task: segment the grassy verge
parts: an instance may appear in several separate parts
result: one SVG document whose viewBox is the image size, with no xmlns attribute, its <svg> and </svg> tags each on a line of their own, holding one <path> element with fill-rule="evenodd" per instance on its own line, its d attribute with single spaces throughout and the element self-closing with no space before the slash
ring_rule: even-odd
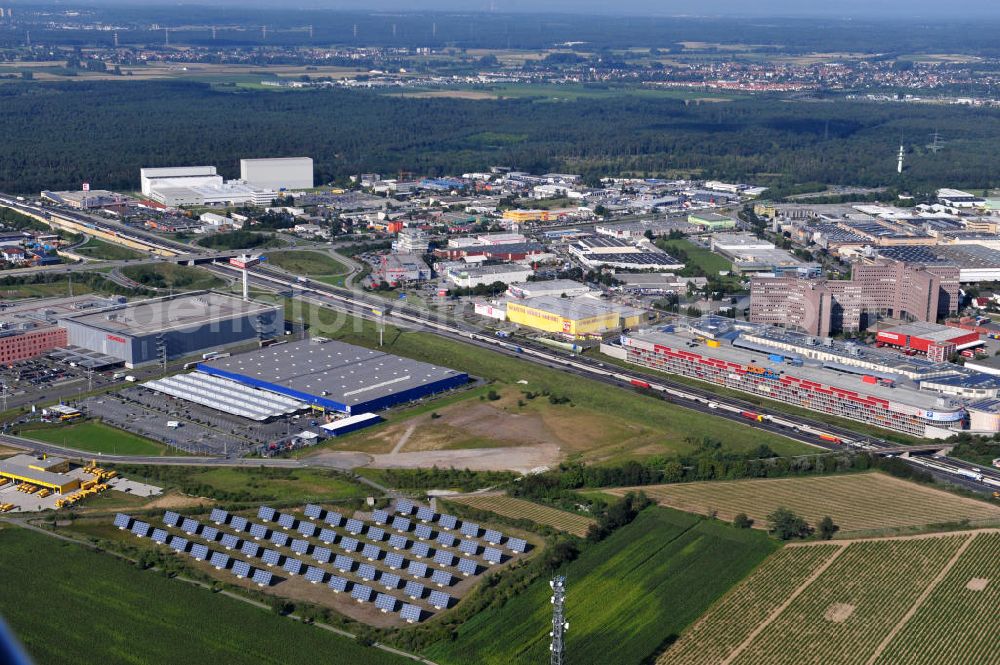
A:
<svg viewBox="0 0 1000 665">
<path fill-rule="evenodd" d="M 679 250 L 687 255 L 688 264 L 696 266 L 702 269 L 706 275 L 718 276 L 721 271 L 731 271 L 732 263 L 726 258 L 714 253 L 708 249 L 699 246 L 686 239 L 677 239 L 673 240 L 661 239 L 656 244 L 668 252 Z"/>
<path fill-rule="evenodd" d="M 348 272 L 348 267 L 327 254 L 315 251 L 290 250 L 272 252 L 267 255 L 267 262 L 275 265 L 285 270 L 296 274 L 318 278 L 326 276 L 340 275 Z"/>
<path fill-rule="evenodd" d="M 128 260 L 147 257 L 146 254 L 121 246 L 112 244 L 95 238 L 91 238 L 83 245 L 73 250 L 74 253 L 94 259 L 107 260 Z"/>
<path fill-rule="evenodd" d="M 200 268 L 174 264 L 162 263 L 158 264 L 124 267 L 121 271 L 125 276 L 147 287 L 195 290 L 216 288 L 224 284 L 223 280 Z"/>
<path fill-rule="evenodd" d="M 635 520 L 600 543 L 586 548 L 580 557 L 557 571 L 567 577 L 567 618 L 572 628 L 567 634 L 566 650 L 576 662 L 642 663 L 675 639 L 679 632 L 776 549 L 778 545 L 759 532 L 742 530 L 672 511 L 654 508 L 643 511 Z M 458 628 L 456 640 L 432 644 L 424 654 L 442 664 L 516 665 L 542 662 L 547 658 L 551 617 L 548 578 L 541 578 L 499 607 L 483 611 Z"/>
<path fill-rule="evenodd" d="M 20 428 L 19 434 L 27 438 L 83 451 L 116 455 L 168 455 L 169 447 L 146 438 L 116 428 L 97 421 L 86 421 L 64 425 L 48 425 Z"/>
<path fill-rule="evenodd" d="M 312 664 L 320 652 L 327 663 L 387 665 L 412 661 L 359 645 L 356 641 L 279 617 L 270 611 L 133 566 L 128 563 L 26 530 L 7 528 L 0 530 L 0 573 L 5 581 L 0 587 L 0 600 L 6 620 L 35 662 L 53 665 L 98 662 L 106 664 L 222 662 L 235 665 L 265 663 Z M 59 571 L 48 575 L 24 575 L 29 570 Z"/>
</svg>

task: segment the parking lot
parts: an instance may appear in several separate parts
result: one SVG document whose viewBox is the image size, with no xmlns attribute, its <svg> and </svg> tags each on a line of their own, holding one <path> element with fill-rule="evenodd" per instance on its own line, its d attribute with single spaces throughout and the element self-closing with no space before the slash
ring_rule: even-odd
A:
<svg viewBox="0 0 1000 665">
<path fill-rule="evenodd" d="M 43 357 L 37 357 L 0 366 L 0 386 L 6 386 L 7 408 L 45 401 L 50 401 L 77 396 L 91 389 L 95 390 L 121 381 L 114 378 L 114 374 L 122 370 L 111 370 L 103 372 L 92 372 L 89 377 L 87 370 Z"/>
</svg>

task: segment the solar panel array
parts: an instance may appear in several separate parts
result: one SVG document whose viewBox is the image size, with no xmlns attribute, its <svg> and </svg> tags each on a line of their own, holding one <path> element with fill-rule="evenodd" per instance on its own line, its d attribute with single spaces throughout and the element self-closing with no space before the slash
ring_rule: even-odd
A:
<svg viewBox="0 0 1000 665">
<path fill-rule="evenodd" d="M 425 614 L 420 605 L 400 602 L 402 597 L 425 602 L 438 609 L 448 608 L 453 599 L 441 590 L 430 590 L 418 580 L 428 579 L 438 587 L 449 587 L 457 581 L 455 575 L 443 567 L 451 568 L 466 577 L 480 574 L 486 564 L 502 562 L 504 555 L 500 546 L 506 537 L 500 531 L 482 528 L 474 522 L 463 523 L 453 515 L 441 514 L 404 498 L 396 502 L 395 515 L 388 510 L 374 510 L 370 520 L 378 526 L 309 504 L 304 509 L 305 516 L 314 520 L 324 520 L 332 527 L 341 527 L 355 535 L 365 534 L 363 539 L 343 536 L 332 528 L 324 528 L 288 513 L 281 513 L 267 506 L 260 506 L 256 516 L 266 523 L 275 521 L 285 529 L 296 528 L 303 538 L 294 538 L 220 509 L 212 509 L 210 520 L 238 533 L 246 531 L 256 540 L 269 538 L 276 547 L 289 547 L 299 555 L 312 551 L 312 557 L 318 564 L 331 566 L 345 575 L 352 574 L 364 582 L 375 582 L 389 593 L 376 593 L 370 585 L 354 583 L 347 577 L 330 573 L 319 565 L 308 566 L 299 560 L 216 528 L 203 525 L 174 511 L 165 511 L 162 522 L 168 527 L 178 528 L 210 542 L 219 538 L 223 548 L 235 549 L 267 566 L 281 566 L 290 575 L 301 574 L 317 585 L 330 576 L 329 588 L 335 592 L 351 590 L 351 596 L 360 602 L 372 602 L 384 612 L 395 611 L 401 604 L 400 619 L 418 622 Z M 139 537 L 147 536 L 180 552 L 188 551 L 193 558 L 210 561 L 218 569 L 231 568 L 234 575 L 251 580 L 263 588 L 275 582 L 271 572 L 184 538 L 119 513 L 115 515 L 114 524 L 121 529 L 129 529 Z M 349 556 L 333 553 L 329 547 L 314 546 L 307 538 L 317 538 L 327 545 L 337 544 L 346 552 L 361 552 L 364 559 L 382 564 L 358 563 Z M 528 544 L 524 539 L 506 538 L 506 546 L 513 553 L 526 552 Z M 413 541 L 400 533 L 386 533 L 389 527 L 398 532 L 413 532 Z M 456 528 L 467 538 L 459 538 L 444 532 Z M 455 548 L 466 556 L 456 557 L 454 553 L 442 548 Z M 413 560 L 433 556 L 433 564 Z M 472 557 L 481 551 L 483 564 Z M 378 546 L 386 540 L 387 550 Z M 404 516 L 415 515 L 416 522 Z M 484 542 L 475 540 L 482 533 Z M 404 572 L 410 580 L 400 579 Z"/>
</svg>

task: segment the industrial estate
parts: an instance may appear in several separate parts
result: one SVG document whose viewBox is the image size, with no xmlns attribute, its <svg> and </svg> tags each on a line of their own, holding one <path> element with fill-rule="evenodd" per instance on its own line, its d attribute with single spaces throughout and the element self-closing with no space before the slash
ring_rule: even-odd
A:
<svg viewBox="0 0 1000 665">
<path fill-rule="evenodd" d="M 358 170 L 355 144 L 332 156 L 290 140 L 286 149 L 187 144 L 184 152 L 150 151 L 121 184 L 101 157 L 73 168 L 73 180 L 26 181 L 0 196 L 0 640 L 4 662 L 275 663 L 518 665 L 529 663 L 931 665 L 1000 662 L 1000 194 L 955 165 L 919 182 L 908 178 L 909 161 L 943 151 L 937 130 L 926 148 L 892 147 L 858 183 L 885 169 L 884 185 L 818 184 L 756 166 L 739 176 L 710 159 L 710 138 L 730 132 L 724 89 L 788 102 L 821 101 L 897 86 L 966 85 L 967 73 L 945 56 L 936 69 L 916 56 L 888 68 L 849 39 L 834 54 L 792 45 L 782 66 L 753 46 L 746 61 L 723 42 L 684 42 L 671 52 L 601 41 L 623 29 L 567 17 L 584 38 L 537 47 L 476 47 L 475 25 L 449 46 L 402 46 L 419 17 L 363 12 L 341 16 L 353 26 L 349 46 L 253 45 L 256 24 L 162 27 L 145 8 L 116 24 L 100 9 L 47 11 L 0 8 L 0 88 L 88 85 L 31 64 L 39 76 L 3 82 L 7 66 L 68 58 L 117 80 L 170 61 L 197 73 L 169 85 L 208 85 L 208 94 L 245 99 L 248 117 L 276 99 L 335 92 L 372 107 L 371 126 L 388 131 L 380 100 L 418 101 L 435 123 L 469 123 L 484 90 L 505 85 L 504 108 L 542 124 L 587 96 L 625 107 L 668 91 L 671 113 L 711 103 L 724 110 L 699 126 L 705 163 L 681 159 L 664 169 L 623 147 L 623 168 L 605 170 L 588 149 L 556 161 L 495 118 L 495 130 L 453 137 L 463 159 L 438 163 L 429 137 L 417 158 L 397 172 L 372 143 Z M 969 106 L 988 118 L 996 109 L 978 97 L 914 99 L 897 91 L 877 103 Z M 820 144 L 842 141 L 850 123 L 823 119 Z M 315 30 L 297 25 L 275 29 L 281 40 L 311 44 Z M 62 45 L 60 31 L 86 44 L 92 33 L 112 33 L 114 47 Z M 197 78 L 237 57 L 239 80 Z M 364 44 L 371 26 L 382 26 L 400 45 Z M 162 34 L 163 45 L 124 46 L 137 32 Z M 453 17 L 435 14 L 428 33 L 454 32 Z M 670 143 L 671 129 L 648 134 L 650 152 Z M 20 43 L 12 36 L 31 29 L 53 44 Z M 513 84 L 544 90 L 540 98 L 514 95 Z"/>
</svg>

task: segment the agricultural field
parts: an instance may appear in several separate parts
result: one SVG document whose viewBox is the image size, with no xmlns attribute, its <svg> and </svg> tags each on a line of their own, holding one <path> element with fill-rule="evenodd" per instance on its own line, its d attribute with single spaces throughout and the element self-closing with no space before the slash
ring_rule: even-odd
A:
<svg viewBox="0 0 1000 665">
<path fill-rule="evenodd" d="M 35 662 L 56 665 L 90 662 L 111 665 L 145 663 L 218 663 L 256 665 L 261 663 L 314 664 L 318 653 L 323 653 L 323 662 L 342 665 L 401 665 L 412 661 L 358 644 L 354 640 L 277 616 L 274 612 L 149 571 L 143 571 L 129 563 L 30 531 L 9 527 L 0 529 L 0 604 L 4 609 L 4 617 Z M 55 574 L 24 575 L 26 570 L 59 571 Z"/>
<path fill-rule="evenodd" d="M 565 646 L 574 663 L 642 663 L 660 650 L 719 597 L 773 552 L 777 545 L 759 532 L 742 530 L 669 510 L 650 508 L 602 542 L 584 549 L 580 557 L 557 571 L 567 576 L 567 619 L 571 625 Z M 547 661 L 550 621 L 548 577 L 538 580 L 501 607 L 483 611 L 458 628 L 456 640 L 432 644 L 423 654 L 441 665 L 526 665 Z M 609 648 L 614 650 L 614 660 L 608 660 Z"/>
<path fill-rule="evenodd" d="M 858 541 L 849 544 L 786 546 L 717 603 L 657 660 L 657 665 L 764 665 L 820 663 L 831 665 L 876 664 L 885 665 L 939 665 L 995 662 L 996 636 L 1000 623 L 995 610 L 1000 593 L 995 582 L 1000 569 L 1000 533 L 987 531 L 961 534 Z"/>
<path fill-rule="evenodd" d="M 588 517 L 538 504 L 533 502 L 500 494 L 447 497 L 449 501 L 466 505 L 479 510 L 489 511 L 505 517 L 516 519 L 524 519 L 581 537 L 586 536 L 588 529 L 595 521 Z"/>
<path fill-rule="evenodd" d="M 96 421 L 85 421 L 66 425 L 58 425 L 35 429 L 20 430 L 20 434 L 26 438 L 93 453 L 105 453 L 115 455 L 167 455 L 171 449 L 154 441 Z"/>
<path fill-rule="evenodd" d="M 828 514 L 840 528 L 839 537 L 923 529 L 966 522 L 982 526 L 1000 524 L 1000 506 L 959 496 L 876 472 L 843 475 L 689 483 L 606 490 L 611 494 L 620 495 L 640 489 L 661 505 L 681 510 L 703 514 L 715 512 L 720 520 L 729 521 L 741 511 L 756 521 L 754 527 L 765 528 L 768 515 L 779 507 L 785 507 L 800 515 L 813 525 Z"/>
<path fill-rule="evenodd" d="M 386 426 L 336 441 L 336 450 L 357 450 L 377 456 L 391 454 L 411 424 L 418 426 L 394 460 L 386 459 L 375 466 L 409 466 L 407 455 L 421 453 L 420 465 L 480 468 L 470 463 L 479 451 L 487 447 L 498 451 L 496 468 L 502 468 L 508 451 L 537 451 L 532 467 L 569 461 L 609 462 L 694 451 L 705 437 L 721 440 L 729 451 L 746 452 L 765 444 L 781 455 L 808 454 L 813 448 L 787 438 L 726 419 L 714 418 L 630 390 L 612 390 L 605 384 L 583 378 L 566 381 L 566 373 L 426 333 L 410 332 L 387 326 L 383 351 L 464 371 L 490 381 L 500 400 L 463 400 L 436 410 L 439 419 L 428 413 L 409 423 L 390 415 Z M 370 348 L 377 347 L 378 335 L 374 324 L 296 302 L 286 307 L 286 319 L 308 325 L 311 333 Z M 517 438 L 506 434 L 517 429 Z"/>
</svg>

